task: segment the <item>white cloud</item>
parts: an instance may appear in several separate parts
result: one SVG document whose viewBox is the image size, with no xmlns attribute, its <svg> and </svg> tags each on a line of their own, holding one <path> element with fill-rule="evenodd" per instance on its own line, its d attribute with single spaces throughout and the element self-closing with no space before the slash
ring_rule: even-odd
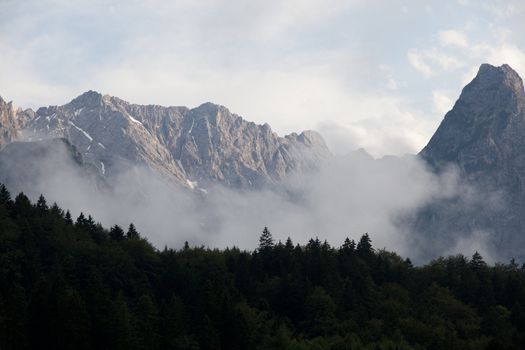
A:
<svg viewBox="0 0 525 350">
<path fill-rule="evenodd" d="M 505 43 L 496 47 L 491 47 L 488 49 L 487 56 L 489 62 L 500 65 L 505 63 L 508 64 L 519 72 L 525 73 L 525 52 L 516 46 L 508 43 Z"/>
<path fill-rule="evenodd" d="M 423 117 L 421 113 L 414 112 L 411 107 L 406 105 L 400 99 L 388 97 L 377 97 L 357 96 L 348 102 L 348 108 L 351 108 L 354 118 L 343 121 L 330 121 L 322 122 L 316 127 L 322 134 L 327 136 L 328 146 L 340 155 L 359 148 L 363 148 L 376 158 L 386 154 L 395 155 L 401 155 L 409 153 L 417 153 L 428 140 L 428 136 L 436 126 L 434 121 Z"/>
<path fill-rule="evenodd" d="M 449 91 L 433 91 L 432 95 L 433 97 L 433 101 L 434 107 L 437 113 L 444 116 L 447 112 L 451 110 L 454 102 L 453 98 L 451 96 L 451 92 Z"/>
<path fill-rule="evenodd" d="M 412 66 L 415 69 L 423 74 L 424 76 L 429 77 L 433 75 L 434 73 L 430 66 L 425 62 L 425 60 L 424 55 L 420 53 L 416 50 L 410 50 L 407 55 L 409 62 Z"/>
<path fill-rule="evenodd" d="M 445 31 L 440 31 L 438 34 L 439 40 L 442 46 L 456 46 L 461 47 L 463 48 L 468 46 L 468 40 L 465 34 L 456 30 L 443 30 Z"/>
<path fill-rule="evenodd" d="M 456 69 L 462 66 L 462 63 L 454 56 L 439 50 L 436 47 L 421 51 L 416 49 L 410 50 L 407 55 L 409 62 L 412 66 L 414 68 L 420 72 L 426 77 L 430 77 L 436 74 L 438 69 L 447 70 L 451 70 Z"/>
</svg>

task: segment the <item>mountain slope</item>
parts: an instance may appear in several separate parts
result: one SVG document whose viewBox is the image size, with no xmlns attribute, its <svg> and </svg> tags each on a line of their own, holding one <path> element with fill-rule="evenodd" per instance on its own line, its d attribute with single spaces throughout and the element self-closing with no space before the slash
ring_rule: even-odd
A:
<svg viewBox="0 0 525 350">
<path fill-rule="evenodd" d="M 40 108 L 24 130 L 26 138 L 38 138 L 42 136 L 65 137 L 82 153 L 86 161 L 94 164 L 102 172 L 114 172 L 122 163 L 141 164 L 151 168 L 171 179 L 186 186 L 207 186 L 218 183 L 234 188 L 257 188 L 278 182 L 291 173 L 312 168 L 319 162 L 329 157 L 329 152 L 321 136 L 312 131 L 280 137 L 273 133 L 268 125 L 258 125 L 244 120 L 224 107 L 208 103 L 193 109 L 182 107 L 165 107 L 153 105 L 139 105 L 131 104 L 118 98 L 89 91 L 76 98 L 66 105 Z"/>
<path fill-rule="evenodd" d="M 525 245 L 525 219 L 523 215 L 525 207 L 525 92 L 522 81 L 518 74 L 507 65 L 496 67 L 484 63 L 473 81 L 464 88 L 458 100 L 451 111 L 447 113 L 444 119 L 426 147 L 421 151 L 420 156 L 439 172 L 451 165 L 458 169 L 460 178 L 466 191 L 449 200 L 437 202 L 421 211 L 416 228 L 435 236 L 449 236 L 454 239 L 460 236 L 485 237 L 489 246 L 504 256 L 524 257 L 523 249 Z"/>
</svg>

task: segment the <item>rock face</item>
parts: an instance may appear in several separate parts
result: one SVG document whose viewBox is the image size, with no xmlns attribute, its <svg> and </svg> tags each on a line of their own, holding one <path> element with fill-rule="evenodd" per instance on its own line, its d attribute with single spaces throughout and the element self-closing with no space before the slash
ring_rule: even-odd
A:
<svg viewBox="0 0 525 350">
<path fill-rule="evenodd" d="M 465 87 L 453 108 L 446 116 L 426 147 L 421 151 L 420 156 L 438 171 L 451 164 L 458 168 L 462 182 L 472 190 L 469 195 L 459 196 L 448 201 L 437 203 L 424 209 L 419 217 L 417 226 L 419 230 L 428 232 L 435 236 L 451 235 L 469 232 L 487 232 L 489 244 L 495 248 L 500 256 L 523 257 L 525 245 L 525 149 L 525 93 L 522 80 L 514 70 L 507 65 L 496 67 L 484 63 L 472 82 Z"/>
<path fill-rule="evenodd" d="M 0 149 L 4 147 L 8 143 L 15 140 L 20 137 L 20 131 L 26 124 L 34 115 L 34 112 L 30 110 L 22 111 L 21 109 L 17 109 L 12 102 L 6 103 L 0 96 Z"/>
<path fill-rule="evenodd" d="M 328 158 L 330 154 L 321 136 L 312 130 L 280 137 L 273 132 L 268 124 L 260 125 L 246 121 L 222 106 L 206 103 L 194 109 L 131 104 L 118 98 L 89 91 L 76 98 L 66 105 L 41 108 L 35 113 L 15 112 L 8 104 L 1 113 L 5 143 L 17 137 L 27 140 L 39 140 L 51 137 L 63 137 L 76 147 L 86 161 L 96 166 L 102 174 L 110 175 L 126 165 L 143 165 L 156 171 L 166 178 L 191 188 L 204 188 L 215 183 L 238 189 L 259 188 L 277 183 L 292 173 L 314 168 L 322 161 Z"/>
</svg>

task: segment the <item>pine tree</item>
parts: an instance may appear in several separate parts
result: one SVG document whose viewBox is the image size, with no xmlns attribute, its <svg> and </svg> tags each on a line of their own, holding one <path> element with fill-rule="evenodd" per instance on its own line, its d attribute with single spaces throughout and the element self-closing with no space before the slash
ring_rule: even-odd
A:
<svg viewBox="0 0 525 350">
<path fill-rule="evenodd" d="M 48 210 L 47 202 L 46 201 L 43 195 L 41 194 L 37 202 L 36 207 L 40 212 L 42 212 Z"/>
<path fill-rule="evenodd" d="M 51 214 L 58 218 L 62 218 L 64 217 L 64 213 L 62 209 L 60 208 L 56 202 L 54 202 L 50 209 Z"/>
<path fill-rule="evenodd" d="M 68 210 L 67 209 L 65 216 L 65 221 L 66 225 L 72 225 L 73 223 L 70 211 Z"/>
<path fill-rule="evenodd" d="M 370 237 L 369 237 L 368 233 L 364 233 L 366 234 L 362 235 L 357 245 L 356 250 L 358 254 L 362 257 L 366 257 L 370 256 L 373 252 L 373 250 Z"/>
<path fill-rule="evenodd" d="M 84 222 L 84 226 L 87 230 L 90 235 L 94 239 L 97 232 L 97 226 L 95 222 L 95 221 L 91 215 L 88 215 L 88 217 Z"/>
<path fill-rule="evenodd" d="M 270 249 L 274 246 L 274 242 L 273 237 L 271 233 L 267 227 L 264 227 L 264 228 L 261 235 L 259 239 L 259 250 L 261 251 L 265 250 Z"/>
<path fill-rule="evenodd" d="M 351 240 L 347 237 L 344 242 L 341 248 L 342 251 L 346 253 L 348 253 L 354 251 L 356 247 L 354 240 Z"/>
<path fill-rule="evenodd" d="M 481 255 L 477 250 L 473 255 L 471 260 L 469 264 L 473 269 L 478 270 L 479 270 L 487 266 Z"/>
<path fill-rule="evenodd" d="M 25 216 L 32 212 L 33 207 L 28 197 L 22 192 L 20 192 L 15 199 L 15 201 L 14 205 L 15 209 L 21 216 Z"/>
<path fill-rule="evenodd" d="M 76 221 L 75 225 L 79 227 L 81 227 L 85 225 L 86 224 L 86 220 L 84 214 L 81 212 Z"/>
<path fill-rule="evenodd" d="M 290 237 L 288 237 L 285 243 L 285 249 L 289 252 L 293 251 L 294 247 L 292 240 Z"/>
<path fill-rule="evenodd" d="M 10 202 L 11 200 L 11 196 L 4 184 L 1 184 L 0 187 L 0 204 L 6 204 Z"/>
<path fill-rule="evenodd" d="M 110 230 L 109 234 L 111 239 L 116 240 L 114 241 L 119 241 L 123 240 L 125 236 L 124 233 L 123 229 L 118 225 L 114 225 Z"/>
<path fill-rule="evenodd" d="M 133 223 L 130 223 L 126 236 L 129 239 L 138 239 L 140 236 Z"/>
</svg>

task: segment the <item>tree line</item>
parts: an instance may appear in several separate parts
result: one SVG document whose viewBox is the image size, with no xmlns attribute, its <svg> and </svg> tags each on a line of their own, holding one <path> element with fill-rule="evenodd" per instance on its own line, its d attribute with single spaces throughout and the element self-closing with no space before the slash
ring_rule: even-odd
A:
<svg viewBox="0 0 525 350">
<path fill-rule="evenodd" d="M 337 248 L 315 237 L 302 245 L 293 243 L 291 239 L 275 242 L 269 229 L 264 227 L 257 250 L 245 251 L 234 247 L 222 250 L 185 245 L 179 249 L 155 249 L 131 224 L 126 229 L 116 225 L 107 230 L 88 215 L 82 214 L 76 219 L 55 204 L 49 205 L 42 195 L 34 205 L 22 192 L 13 199 L 3 184 L 0 188 L 0 349 L 331 349 L 525 349 L 525 268 L 513 262 L 489 266 L 477 252 L 470 258 L 460 255 L 436 259 L 424 266 L 413 266 L 411 262 L 392 252 L 374 249 L 369 234 L 363 234 L 357 242 L 348 238 Z"/>
</svg>

